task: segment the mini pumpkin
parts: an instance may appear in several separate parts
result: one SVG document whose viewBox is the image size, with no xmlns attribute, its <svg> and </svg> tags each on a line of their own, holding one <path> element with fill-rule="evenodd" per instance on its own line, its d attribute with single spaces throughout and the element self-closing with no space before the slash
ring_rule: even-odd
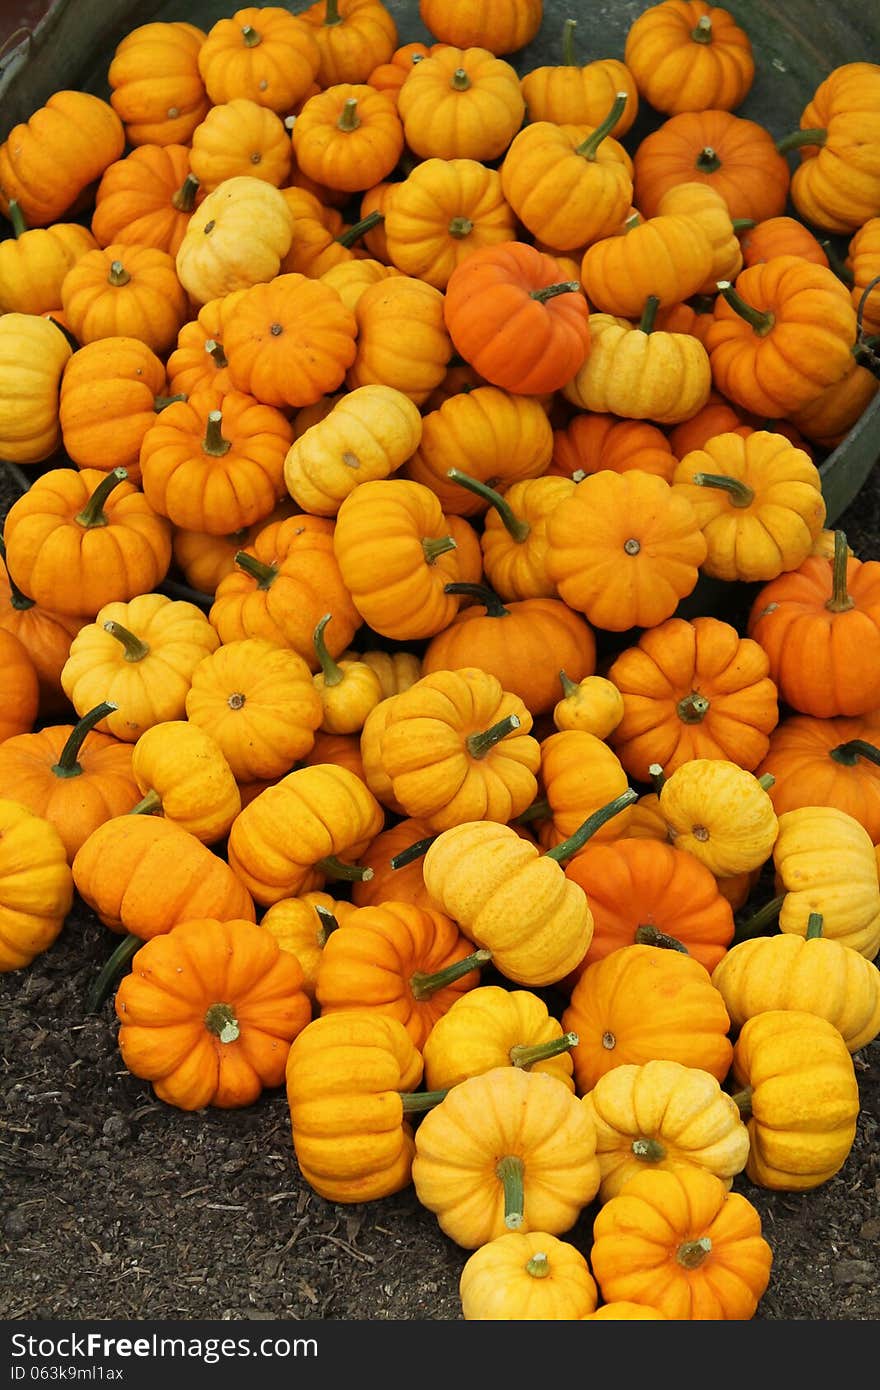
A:
<svg viewBox="0 0 880 1390">
<path fill-rule="evenodd" d="M 464 1263 L 459 1282 L 462 1315 L 465 1320 L 566 1320 L 585 1317 L 597 1307 L 598 1291 L 585 1256 L 573 1245 L 547 1232 L 537 1231 L 508 1231 L 477 1248 Z"/>
<path fill-rule="evenodd" d="M 59 935 L 73 903 L 74 884 L 63 841 L 52 823 L 16 800 L 3 797 L 0 801 L 0 974 L 28 966 L 36 956 L 49 948 Z"/>
</svg>

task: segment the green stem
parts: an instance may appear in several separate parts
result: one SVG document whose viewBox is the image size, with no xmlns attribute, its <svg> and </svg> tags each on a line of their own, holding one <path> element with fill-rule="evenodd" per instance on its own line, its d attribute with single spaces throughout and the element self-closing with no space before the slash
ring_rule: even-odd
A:
<svg viewBox="0 0 880 1390">
<path fill-rule="evenodd" d="M 457 543 L 450 534 L 444 537 L 428 538 L 422 538 L 422 547 L 427 565 L 434 564 L 441 555 L 457 548 Z"/>
<path fill-rule="evenodd" d="M 705 1236 L 695 1240 L 686 1242 L 679 1246 L 676 1255 L 677 1263 L 687 1270 L 695 1270 L 701 1266 L 712 1250 L 712 1243 L 710 1238 Z"/>
<path fill-rule="evenodd" d="M 330 654 L 325 643 L 323 633 L 332 616 L 332 613 L 326 613 L 320 619 L 314 630 L 313 639 L 314 648 L 323 673 L 325 686 L 332 687 L 339 685 L 344 680 L 344 673 L 339 665 Z"/>
<path fill-rule="evenodd" d="M 486 964 L 492 959 L 492 951 L 481 948 L 466 957 L 432 973 L 417 971 L 410 976 L 409 983 L 413 997 L 418 1001 L 429 999 L 438 991 L 451 985 L 464 976 Z"/>
<path fill-rule="evenodd" d="M 703 15 L 699 19 L 695 28 L 691 30 L 690 37 L 695 42 L 703 44 L 709 44 L 712 40 L 712 27 L 711 20 L 708 15 Z"/>
<path fill-rule="evenodd" d="M 662 931 L 652 924 L 639 924 L 636 929 L 634 935 L 634 943 L 649 945 L 656 948 L 672 950 L 686 954 L 690 954 L 684 943 L 675 937 Z"/>
<path fill-rule="evenodd" d="M 456 239 L 462 239 L 469 235 L 473 230 L 474 224 L 472 220 L 463 216 L 456 216 L 451 219 L 448 225 L 447 230 L 448 234 Z"/>
<path fill-rule="evenodd" d="M 129 662 L 134 663 L 141 661 L 150 653 L 150 646 L 121 624 L 113 620 L 108 620 L 103 623 L 104 630 L 121 643 L 124 649 L 124 659 Z"/>
<path fill-rule="evenodd" d="M 753 1088 L 749 1085 L 742 1089 L 732 1094 L 732 1098 L 736 1104 L 741 1118 L 744 1122 L 751 1118 L 752 1112 L 752 1100 Z"/>
<path fill-rule="evenodd" d="M 541 819 L 546 819 L 552 815 L 552 809 L 548 797 L 543 797 L 534 802 L 514 819 L 516 824 L 524 824 Z"/>
<path fill-rule="evenodd" d="M 251 24 L 246 24 L 241 27 L 242 36 L 246 45 L 251 48 L 260 44 L 261 40 L 261 34 Z"/>
<path fill-rule="evenodd" d="M 854 283 L 854 275 L 837 253 L 829 239 L 819 240 L 819 244 L 825 252 L 830 267 L 834 272 L 848 287 L 852 287 Z"/>
<path fill-rule="evenodd" d="M 647 298 L 639 323 L 639 330 L 646 334 L 650 334 L 653 330 L 656 316 L 659 306 L 659 297 L 652 295 Z"/>
<path fill-rule="evenodd" d="M 334 853 L 318 860 L 314 867 L 327 878 L 354 882 L 359 881 L 368 881 L 374 877 L 374 871 L 368 867 L 347 863 L 338 858 Z"/>
<path fill-rule="evenodd" d="M 677 716 L 683 723 L 691 725 L 702 722 L 709 710 L 711 702 L 707 697 L 696 692 L 692 691 L 678 702 L 676 709 Z"/>
<path fill-rule="evenodd" d="M 96 1013 L 108 996 L 113 986 L 135 954 L 144 943 L 142 939 L 130 933 L 123 937 L 101 968 L 87 996 L 85 1009 L 90 1013 Z"/>
<path fill-rule="evenodd" d="M 125 268 L 122 262 L 118 260 L 114 260 L 111 264 L 107 278 L 107 282 L 114 287 L 123 287 L 129 283 L 131 278 L 130 274 Z"/>
<path fill-rule="evenodd" d="M 373 228 L 384 221 L 384 214 L 378 210 L 375 210 L 346 229 L 335 238 L 336 242 L 346 248 L 350 248 L 353 244 Z"/>
<path fill-rule="evenodd" d="M 655 1138 L 642 1138 L 632 1141 L 631 1146 L 632 1155 L 641 1161 L 648 1163 L 661 1162 L 666 1156 L 666 1150 L 663 1144 Z"/>
<path fill-rule="evenodd" d="M 576 280 L 556 283 L 530 291 L 530 297 L 542 303 L 561 294 L 580 291 L 581 285 Z"/>
<path fill-rule="evenodd" d="M 524 1176 L 525 1168 L 522 1158 L 517 1155 L 507 1154 L 496 1163 L 495 1172 L 502 1184 L 504 1196 L 504 1223 L 507 1230 L 518 1230 L 522 1228 L 524 1220 Z"/>
<path fill-rule="evenodd" d="M 11 199 L 8 204 L 8 217 L 12 226 L 14 237 L 17 239 L 28 230 L 27 224 L 20 206 L 17 200 Z"/>
<path fill-rule="evenodd" d="M 472 86 L 471 81 L 465 69 L 459 68 L 454 71 L 450 83 L 450 87 L 457 91 L 463 91 L 467 90 Z"/>
<path fill-rule="evenodd" d="M 775 316 L 770 312 L 761 311 L 750 305 L 741 297 L 729 281 L 717 281 L 717 288 L 731 308 L 752 327 L 753 331 L 760 337 L 766 336 L 771 330 L 775 323 Z"/>
<path fill-rule="evenodd" d="M 695 168 L 702 173 L 711 173 L 716 172 L 721 166 L 721 161 L 716 152 L 712 147 L 706 146 L 700 150 L 695 161 Z"/>
<path fill-rule="evenodd" d="M 188 213 L 192 211 L 195 202 L 195 198 L 201 183 L 194 173 L 189 173 L 182 184 L 171 197 L 171 203 L 177 211 Z"/>
<path fill-rule="evenodd" d="M 755 497 L 754 489 L 741 480 L 727 475 L 719 475 L 699 472 L 692 475 L 690 481 L 695 485 L 715 488 L 723 490 L 728 493 L 731 505 L 738 508 L 746 508 L 751 505 Z"/>
<path fill-rule="evenodd" d="M 515 542 L 520 543 L 525 541 L 531 530 L 529 523 L 516 517 L 509 503 L 494 489 L 485 483 L 453 467 L 447 470 L 447 477 L 490 504 L 497 512 L 506 529 Z"/>
<path fill-rule="evenodd" d="M 666 780 L 665 774 L 661 765 L 657 763 L 653 763 L 649 765 L 648 771 L 653 791 L 659 797 Z"/>
<path fill-rule="evenodd" d="M 595 161 L 601 142 L 608 136 L 620 117 L 627 103 L 628 97 L 627 92 L 617 92 L 612 107 L 604 119 L 581 144 L 576 147 L 574 152 L 590 161 Z"/>
<path fill-rule="evenodd" d="M 822 935 L 823 925 L 823 916 L 821 913 L 811 912 L 808 917 L 807 926 L 805 934 L 805 940 L 817 939 Z"/>
<path fill-rule="evenodd" d="M 576 18 L 568 18 L 564 21 L 562 39 L 562 64 L 566 66 L 577 66 L 574 41 L 577 22 Z"/>
<path fill-rule="evenodd" d="M 570 678 L 564 670 L 560 670 L 559 675 L 563 693 L 563 698 L 567 699 L 577 694 L 580 688 L 580 684 Z"/>
<path fill-rule="evenodd" d="M 521 720 L 515 713 L 511 713 L 486 730 L 468 735 L 465 740 L 465 746 L 470 757 L 479 760 L 487 756 L 494 747 L 511 733 L 521 728 Z"/>
<path fill-rule="evenodd" d="M 88 733 L 105 717 L 119 708 L 115 702 L 106 701 L 99 704 L 87 712 L 73 727 L 62 749 L 57 763 L 52 766 L 51 770 L 53 774 L 61 778 L 70 778 L 80 775 L 83 770 L 77 758 Z"/>
<path fill-rule="evenodd" d="M 257 581 L 258 588 L 262 590 L 268 590 L 277 577 L 279 571 L 277 566 L 265 564 L 247 551 L 242 550 L 236 552 L 234 556 L 234 563 L 247 574 Z"/>
<path fill-rule="evenodd" d="M 104 505 L 111 492 L 121 483 L 128 480 L 127 470 L 121 466 L 110 471 L 97 486 L 82 510 L 74 518 L 77 523 L 86 528 L 108 525 L 108 519 L 104 511 Z"/>
<path fill-rule="evenodd" d="M 155 789 L 151 789 L 131 810 L 128 814 L 138 814 L 143 815 L 158 814 L 162 813 L 163 806 L 160 794 Z"/>
<path fill-rule="evenodd" d="M 203 451 L 213 457 L 222 457 L 231 449 L 231 442 L 222 436 L 222 412 L 218 410 L 212 410 L 207 414 L 205 435 L 202 446 Z"/>
<path fill-rule="evenodd" d="M 498 595 L 486 586 L 479 584 L 462 581 L 449 583 L 444 586 L 444 592 L 448 594 L 466 594 L 474 598 L 485 607 L 487 616 L 499 618 L 509 615 L 509 611 L 504 605 Z"/>
<path fill-rule="evenodd" d="M 638 799 L 638 794 L 632 787 L 627 790 L 591 814 L 571 836 L 550 850 L 545 851 L 545 857 L 553 859 L 557 862 L 571 857 L 610 819 Z"/>
<path fill-rule="evenodd" d="M 764 935 L 773 934 L 765 930 L 777 922 L 779 912 L 785 900 L 786 894 L 780 894 L 773 898 L 759 909 L 750 917 L 736 927 L 733 939 L 733 944 Z"/>
<path fill-rule="evenodd" d="M 448 1095 L 448 1089 L 432 1091 L 399 1093 L 405 1115 L 424 1112 L 438 1105 Z"/>
<path fill-rule="evenodd" d="M 839 745 L 829 751 L 829 756 L 842 765 L 847 766 L 856 766 L 860 756 L 874 764 L 880 766 L 880 750 L 874 745 L 864 740 L 856 738 Z"/>
<path fill-rule="evenodd" d="M 542 1279 L 548 1277 L 551 1272 L 550 1262 L 546 1252 L 540 1251 L 535 1251 L 527 1261 L 524 1267 L 525 1271 L 533 1278 Z"/>
<path fill-rule="evenodd" d="M 769 791 L 775 783 L 776 779 L 774 775 L 769 773 L 766 773 L 756 778 L 758 783 L 765 791 Z"/>
<path fill-rule="evenodd" d="M 338 11 L 338 0 L 326 0 L 325 16 L 323 21 L 325 26 L 338 24 L 342 21 Z"/>
<path fill-rule="evenodd" d="M 26 596 L 16 584 L 6 565 L 6 546 L 1 535 L 0 537 L 0 556 L 6 568 L 7 581 L 10 589 L 10 602 L 12 607 L 19 611 L 26 611 L 35 606 L 35 601 Z"/>
<path fill-rule="evenodd" d="M 547 1060 L 569 1050 L 579 1044 L 579 1035 L 574 1032 L 567 1032 L 556 1038 L 537 1045 L 515 1044 L 508 1050 L 512 1066 L 527 1070 L 536 1063 Z"/>
<path fill-rule="evenodd" d="M 153 403 L 153 409 L 155 413 L 159 413 L 173 403 L 185 402 L 188 398 L 185 393 L 177 393 L 179 394 L 165 396 L 165 395 L 155 396 Z"/>
<path fill-rule="evenodd" d="M 315 904 L 314 908 L 319 921 L 319 926 L 316 936 L 319 946 L 323 949 L 330 935 L 339 928 L 339 923 L 335 915 L 323 905 Z"/>
<path fill-rule="evenodd" d="M 789 151 L 803 146 L 814 145 L 824 146 L 827 136 L 827 129 L 808 128 L 798 130 L 776 142 L 777 153 L 784 154 Z"/>
<path fill-rule="evenodd" d="M 361 124 L 357 111 L 358 99 L 354 97 L 350 97 L 345 100 L 338 120 L 336 124 L 338 129 L 343 132 L 349 133 L 359 128 Z"/>
<path fill-rule="evenodd" d="M 426 854 L 431 845 L 437 839 L 440 832 L 414 842 L 409 846 L 391 858 L 389 862 L 392 870 L 397 870 L 405 867 Z"/>
<path fill-rule="evenodd" d="M 213 339 L 207 339 L 204 345 L 205 352 L 211 357 L 215 367 L 219 370 L 228 367 L 228 361 L 225 355 L 222 345 Z"/>
<path fill-rule="evenodd" d="M 226 1044 L 236 1041 L 240 1035 L 240 1027 L 233 1008 L 229 1004 L 218 1002 L 211 1005 L 206 1012 L 204 1019 L 205 1028 L 217 1038 L 221 1043 Z"/>
<path fill-rule="evenodd" d="M 826 609 L 833 613 L 846 611 L 854 607 L 854 601 L 847 591 L 847 573 L 848 551 L 846 536 L 842 530 L 834 530 L 834 550 L 832 562 L 832 594 L 825 604 Z"/>
<path fill-rule="evenodd" d="M 735 233 L 739 233 L 754 228 L 757 224 L 756 219 L 744 218 L 735 218 L 731 220 L 731 224 Z"/>
</svg>

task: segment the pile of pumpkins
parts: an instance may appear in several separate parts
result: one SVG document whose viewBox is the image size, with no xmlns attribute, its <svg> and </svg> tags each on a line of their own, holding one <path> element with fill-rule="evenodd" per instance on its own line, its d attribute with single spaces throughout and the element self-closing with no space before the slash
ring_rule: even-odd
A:
<svg viewBox="0 0 880 1390">
<path fill-rule="evenodd" d="M 623 58 L 577 63 L 572 18 L 559 64 L 519 74 L 506 58 L 535 38 L 541 0 L 420 0 L 432 44 L 404 43 L 381 0 L 321 0 L 304 9 L 246 7 L 202 30 L 185 21 L 147 22 L 122 39 L 107 70 L 110 97 L 60 90 L 0 145 L 0 208 L 12 231 L 0 247 L 0 455 L 24 486 L 3 523 L 0 743 L 0 970 L 23 970 L 57 938 L 76 893 L 121 940 L 94 985 L 94 1009 L 114 990 L 122 1059 L 172 1107 L 239 1107 L 286 1083 L 297 1165 L 314 1192 L 334 1203 L 373 1201 L 412 1185 L 462 1251 L 461 1306 L 465 1319 L 751 1319 L 773 1262 L 757 1210 L 733 1180 L 800 1193 L 839 1173 L 854 1141 L 860 1098 L 852 1056 L 880 1034 L 880 561 L 859 559 L 827 522 L 817 458 L 841 440 L 876 393 L 880 257 L 880 65 L 848 62 L 805 95 L 801 129 L 782 139 L 737 114 L 756 73 L 750 38 L 728 12 L 696 0 L 660 0 L 632 23 Z M 679 609 L 706 579 L 731 595 L 755 586 L 745 622 Z M 593 1202 L 597 1212 L 588 1251 L 563 1239 Z M 658 115 L 653 132 L 626 148 L 640 102 Z"/>
</svg>

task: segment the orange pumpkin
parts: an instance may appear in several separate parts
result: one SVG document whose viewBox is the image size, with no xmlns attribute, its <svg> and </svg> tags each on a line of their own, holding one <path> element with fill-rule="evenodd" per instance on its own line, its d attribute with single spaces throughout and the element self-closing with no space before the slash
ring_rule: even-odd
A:
<svg viewBox="0 0 880 1390">
<path fill-rule="evenodd" d="M 91 222 L 91 230 L 99 246 L 105 247 L 113 243 L 150 246 L 175 256 L 188 226 L 190 215 L 205 192 L 190 165 L 190 148 L 185 144 L 137 146 L 124 158 L 109 166 L 102 176 L 95 193 L 95 208 Z"/>
<path fill-rule="evenodd" d="M 11 200 L 17 203 L 28 227 L 44 227 L 63 219 L 64 213 L 81 210 L 81 199 L 88 196 L 89 188 L 122 153 L 126 141 L 122 122 L 110 103 L 89 92 L 64 89 L 54 91 L 26 122 L 14 125 L 0 146 L 0 212 L 7 217 Z"/>
<path fill-rule="evenodd" d="M 728 10 L 699 0 L 661 0 L 638 15 L 627 31 L 623 59 L 632 72 L 642 96 L 657 111 L 673 114 L 685 111 L 734 110 L 743 103 L 754 81 L 755 64 L 750 37 Z"/>
<path fill-rule="evenodd" d="M 154 144 L 186 144 L 209 109 L 210 103 L 198 67 L 198 54 L 206 36 L 205 30 L 185 21 L 157 21 L 132 28 L 117 45 L 107 72 L 111 106 L 124 124 L 126 141 L 131 145 Z"/>
<path fill-rule="evenodd" d="M 553 454 L 546 473 L 569 477 L 579 484 L 586 475 L 607 470 L 622 473 L 634 468 L 658 475 L 670 484 L 679 454 L 672 444 L 674 432 L 668 438 L 659 427 L 647 421 L 624 419 L 604 413 L 583 412 L 578 414 L 566 425 L 553 431 Z"/>
</svg>

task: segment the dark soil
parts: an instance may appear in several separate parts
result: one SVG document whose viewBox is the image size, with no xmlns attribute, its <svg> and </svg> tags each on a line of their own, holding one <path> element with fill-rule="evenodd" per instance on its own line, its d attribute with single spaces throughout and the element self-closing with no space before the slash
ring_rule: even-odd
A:
<svg viewBox="0 0 880 1390">
<path fill-rule="evenodd" d="M 78 901 L 55 945 L 26 969 L 0 977 L 0 1315 L 1 1319 L 211 1319 L 460 1320 L 458 1280 L 467 1255 L 443 1235 L 434 1216 L 419 1205 L 412 1188 L 384 1200 L 353 1206 L 333 1205 L 317 1197 L 300 1176 L 291 1143 L 284 1092 L 268 1094 L 243 1111 L 183 1113 L 155 1099 L 150 1086 L 127 1073 L 118 1051 L 112 1000 L 96 1015 L 86 1014 L 85 997 L 95 974 L 117 939 Z M 774 1257 L 771 1281 L 755 1315 L 766 1320 L 874 1320 L 880 1316 L 880 1045 L 878 1039 L 854 1058 L 862 1100 L 855 1143 L 841 1171 L 823 1186 L 804 1194 L 768 1192 L 738 1177 L 734 1185 L 758 1208 Z M 860 559 L 880 559 L 880 479 L 876 474 L 840 521 Z M 588 1254 L 594 1208 L 590 1207 L 567 1237 Z M 0 475 L 0 515 L 15 496 L 13 479 Z"/>
</svg>

